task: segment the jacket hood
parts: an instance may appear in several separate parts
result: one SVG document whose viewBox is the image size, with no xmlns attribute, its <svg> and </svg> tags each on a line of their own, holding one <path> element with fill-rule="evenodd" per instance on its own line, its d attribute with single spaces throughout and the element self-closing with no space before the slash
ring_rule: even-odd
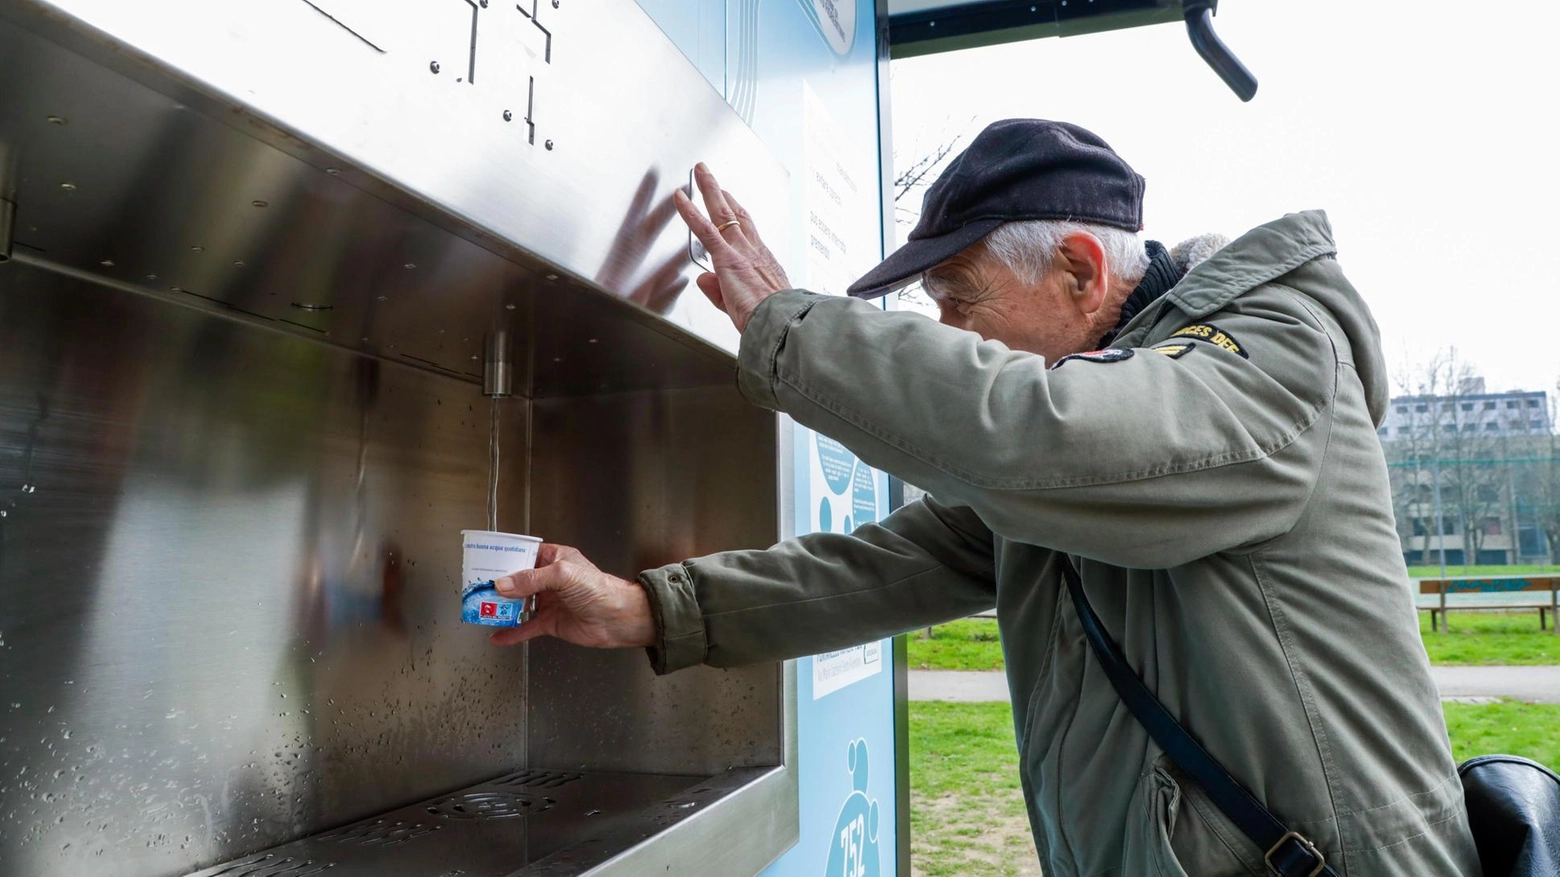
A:
<svg viewBox="0 0 1560 877">
<path fill-rule="evenodd" d="M 1326 214 L 1318 209 L 1287 215 L 1249 231 L 1194 266 L 1165 299 L 1194 319 L 1202 318 L 1224 307 L 1234 298 L 1258 286 L 1279 280 L 1315 262 L 1320 263 L 1288 286 L 1316 302 L 1331 315 L 1342 330 L 1352 350 L 1352 360 L 1364 387 L 1370 414 L 1378 427 L 1384 422 L 1390 399 L 1390 386 L 1378 328 L 1368 306 L 1335 263 L 1336 249 Z"/>
</svg>

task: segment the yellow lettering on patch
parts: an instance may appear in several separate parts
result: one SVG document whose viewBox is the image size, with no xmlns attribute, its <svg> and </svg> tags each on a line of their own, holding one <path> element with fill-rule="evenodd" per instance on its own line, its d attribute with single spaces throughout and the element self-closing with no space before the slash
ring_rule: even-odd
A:
<svg viewBox="0 0 1560 877">
<path fill-rule="evenodd" d="M 1171 337 L 1185 337 L 1199 339 L 1236 354 L 1244 358 L 1250 358 L 1241 344 L 1230 334 L 1210 324 L 1195 324 L 1181 329 L 1173 333 Z"/>
</svg>

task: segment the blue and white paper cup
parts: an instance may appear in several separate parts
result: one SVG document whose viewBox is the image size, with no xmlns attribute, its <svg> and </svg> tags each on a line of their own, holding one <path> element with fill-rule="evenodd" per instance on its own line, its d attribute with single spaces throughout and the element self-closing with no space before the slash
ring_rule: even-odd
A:
<svg viewBox="0 0 1560 877">
<path fill-rule="evenodd" d="M 531 617 L 533 604 L 530 598 L 511 599 L 500 595 L 496 590 L 495 580 L 514 573 L 535 568 L 542 539 L 532 536 L 480 530 L 463 530 L 463 561 L 462 622 L 497 627 L 518 627 Z"/>
</svg>

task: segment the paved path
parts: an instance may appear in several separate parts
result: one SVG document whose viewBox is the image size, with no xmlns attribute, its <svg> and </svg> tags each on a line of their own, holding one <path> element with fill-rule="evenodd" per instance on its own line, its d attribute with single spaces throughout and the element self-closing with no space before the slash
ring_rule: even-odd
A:
<svg viewBox="0 0 1560 877">
<path fill-rule="evenodd" d="M 1560 666 L 1437 667 L 1432 667 L 1432 673 L 1443 698 L 1462 700 L 1507 697 L 1529 702 L 1560 703 Z M 968 702 L 983 701 L 1009 701 L 1005 675 L 1001 672 L 923 671 L 912 670 L 909 674 L 909 695 L 911 700 L 938 700 Z"/>
</svg>

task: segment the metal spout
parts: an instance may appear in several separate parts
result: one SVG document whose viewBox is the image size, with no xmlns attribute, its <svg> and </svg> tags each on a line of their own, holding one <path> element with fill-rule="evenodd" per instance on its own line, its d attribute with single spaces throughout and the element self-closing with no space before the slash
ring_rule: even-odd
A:
<svg viewBox="0 0 1560 877">
<path fill-rule="evenodd" d="M 508 330 L 499 330 L 488 335 L 485 340 L 485 351 L 483 369 L 483 394 L 488 397 L 501 398 L 513 395 L 513 353 Z"/>
<path fill-rule="evenodd" d="M 14 202 L 0 199 L 0 264 L 9 261 L 11 257 L 16 207 Z"/>
</svg>

